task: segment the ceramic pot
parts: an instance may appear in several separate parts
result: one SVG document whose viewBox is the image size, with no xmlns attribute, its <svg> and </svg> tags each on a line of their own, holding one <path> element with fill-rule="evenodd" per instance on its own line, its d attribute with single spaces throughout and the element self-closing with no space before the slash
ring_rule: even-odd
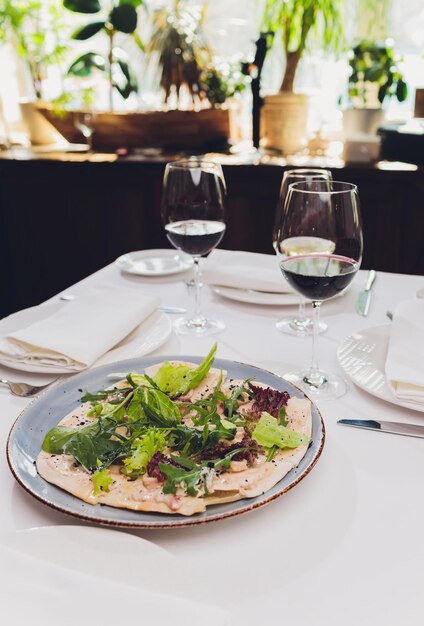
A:
<svg viewBox="0 0 424 626">
<path fill-rule="evenodd" d="M 385 116 L 384 111 L 380 108 L 350 108 L 343 111 L 343 134 L 345 139 L 359 135 L 376 135 L 378 129 L 384 122 Z"/>
<path fill-rule="evenodd" d="M 286 92 L 281 92 L 278 94 L 265 97 L 263 106 L 261 110 L 261 145 L 266 148 L 279 150 L 285 154 L 292 154 L 306 147 L 309 100 L 308 96 Z"/>
<path fill-rule="evenodd" d="M 38 102 L 25 99 L 21 99 L 19 103 L 22 119 L 30 140 L 33 145 L 43 145 L 54 144 L 60 142 L 64 142 L 64 138 L 58 131 L 38 110 Z"/>
</svg>

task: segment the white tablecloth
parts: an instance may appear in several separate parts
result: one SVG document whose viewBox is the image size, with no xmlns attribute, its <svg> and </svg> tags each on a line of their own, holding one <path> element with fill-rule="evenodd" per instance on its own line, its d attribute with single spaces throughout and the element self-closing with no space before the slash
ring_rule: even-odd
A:
<svg viewBox="0 0 424 626">
<path fill-rule="evenodd" d="M 424 607 L 422 600 L 424 576 L 424 440 L 351 429 L 335 424 L 338 418 L 384 419 L 424 424 L 424 414 L 401 408 L 377 399 L 351 385 L 349 392 L 341 400 L 320 403 L 327 431 L 326 445 L 317 466 L 298 486 L 266 507 L 226 521 L 178 530 L 144 531 L 137 533 L 163 547 L 200 572 L 208 594 L 212 593 L 217 603 L 233 612 L 233 623 L 237 626 L 255 626 L 266 621 L 304 626 L 404 626 L 424 623 Z M 311 340 L 290 337 L 279 333 L 274 326 L 278 318 L 295 311 L 295 307 L 258 306 L 233 302 L 216 296 L 205 286 L 202 290 L 203 307 L 208 314 L 225 320 L 227 328 L 219 337 L 218 357 L 240 360 L 282 373 L 309 362 Z M 365 281 L 365 272 L 360 272 L 348 294 L 323 305 L 323 316 L 329 325 L 329 331 L 320 338 L 320 362 L 326 369 L 340 372 L 336 357 L 336 345 L 353 331 L 388 323 L 385 313 L 424 285 L 424 277 L 378 273 L 369 316 L 363 319 L 355 311 L 355 298 Z M 0 532 L 37 526 L 74 523 L 71 518 L 55 512 L 29 496 L 12 478 L 3 452 L 0 463 Z M 160 296 L 163 305 L 186 306 L 190 302 L 184 274 L 156 279 L 126 276 L 112 264 L 66 291 L 77 296 L 98 282 L 107 280 L 114 285 L 138 284 L 145 293 Z M 211 345 L 211 338 L 194 339 L 172 335 L 156 354 L 206 354 Z M 9 428 L 28 401 L 14 397 L 5 389 L 0 389 L 0 429 L 3 451 Z M 37 381 L 40 377 L 15 373 L 15 379 Z M 12 373 L 1 367 L 0 375 Z"/>
</svg>

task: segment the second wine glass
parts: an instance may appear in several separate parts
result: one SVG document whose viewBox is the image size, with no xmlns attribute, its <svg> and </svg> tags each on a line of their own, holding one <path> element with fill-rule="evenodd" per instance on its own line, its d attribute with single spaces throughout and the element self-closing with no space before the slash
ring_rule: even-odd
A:
<svg viewBox="0 0 424 626">
<path fill-rule="evenodd" d="M 362 233 L 358 191 L 355 185 L 343 182 L 313 181 L 307 183 L 297 183 L 290 186 L 283 211 L 284 215 L 279 236 L 279 248 L 284 251 L 295 238 L 312 237 L 322 243 L 322 251 L 312 250 L 296 256 L 282 255 L 280 261 L 281 271 L 291 286 L 302 295 L 312 301 L 314 316 L 314 327 L 311 366 L 308 368 L 286 374 L 285 377 L 315 397 L 329 398 L 338 397 L 346 391 L 344 380 L 332 373 L 323 372 L 318 365 L 318 352 L 317 347 L 320 304 L 324 301 L 342 293 L 351 282 L 360 266 L 362 255 Z"/>
<path fill-rule="evenodd" d="M 191 255 L 194 262 L 194 312 L 189 316 L 178 319 L 174 324 L 174 330 L 179 334 L 195 336 L 213 334 L 226 328 L 223 322 L 207 318 L 201 311 L 199 281 L 200 274 L 199 263 L 201 257 L 208 254 L 220 243 L 225 231 L 226 189 L 223 173 L 220 165 L 199 159 L 172 162 L 167 164 L 163 181 L 162 218 L 167 237 L 175 247 Z"/>
<path fill-rule="evenodd" d="M 280 240 L 279 236 L 284 215 L 283 211 L 288 191 L 290 185 L 301 182 L 308 182 L 316 180 L 325 181 L 332 181 L 332 175 L 330 171 L 320 168 L 297 168 L 299 169 L 285 170 L 281 185 L 278 203 L 276 209 L 273 231 L 273 247 L 279 257 L 282 254 L 292 256 L 313 251 L 314 247 L 320 246 L 320 242 L 311 237 L 305 238 L 300 237 L 292 240 L 290 247 L 283 250 L 280 249 Z M 279 320 L 275 325 L 278 331 L 295 336 L 302 337 L 313 334 L 313 322 L 311 318 L 306 315 L 305 299 L 299 295 L 299 305 L 297 314 L 295 316 L 285 317 Z M 327 324 L 321 321 L 318 332 L 322 333 L 327 330 Z"/>
</svg>

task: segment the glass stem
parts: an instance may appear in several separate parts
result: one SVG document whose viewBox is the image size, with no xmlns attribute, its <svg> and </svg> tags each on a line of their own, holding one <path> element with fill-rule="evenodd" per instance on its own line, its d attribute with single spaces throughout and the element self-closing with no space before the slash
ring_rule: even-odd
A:
<svg viewBox="0 0 424 626">
<path fill-rule="evenodd" d="M 304 321 L 306 317 L 306 310 L 304 298 L 300 297 L 299 301 L 298 316 L 299 320 Z"/>
<path fill-rule="evenodd" d="M 91 132 L 86 138 L 88 148 L 88 152 L 91 153 L 93 150 L 93 135 Z"/>
<path fill-rule="evenodd" d="M 197 319 L 201 314 L 200 309 L 200 289 L 199 285 L 200 281 L 200 275 L 199 258 L 194 256 L 194 296 L 195 300 L 194 309 L 194 315 Z"/>
<path fill-rule="evenodd" d="M 312 301 L 313 311 L 313 324 L 312 347 L 312 355 L 310 368 L 304 379 L 305 382 L 317 389 L 321 387 L 327 382 L 325 378 L 319 370 L 318 361 L 318 345 L 320 314 L 320 309 L 321 301 Z"/>
<path fill-rule="evenodd" d="M 193 326 L 200 327 L 204 326 L 206 322 L 206 318 L 202 315 L 200 305 L 200 269 L 199 265 L 200 257 L 193 257 L 194 265 L 193 267 L 194 271 L 194 310 L 192 318 L 189 323 Z"/>
</svg>

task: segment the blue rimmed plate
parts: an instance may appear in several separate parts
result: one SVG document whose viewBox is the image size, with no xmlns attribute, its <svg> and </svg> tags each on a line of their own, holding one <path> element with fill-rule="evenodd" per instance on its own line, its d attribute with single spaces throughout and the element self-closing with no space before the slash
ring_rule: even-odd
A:
<svg viewBox="0 0 424 626">
<path fill-rule="evenodd" d="M 259 496 L 230 503 L 219 504 L 208 507 L 205 512 L 188 517 L 141 512 L 101 505 L 90 505 L 45 480 L 38 475 L 35 464 L 45 433 L 79 405 L 83 389 L 94 391 L 111 385 L 110 376 L 113 372 L 134 371 L 142 372 L 146 367 L 164 360 L 182 360 L 197 363 L 202 362 L 202 357 L 171 355 L 172 356 L 140 358 L 117 362 L 82 372 L 53 386 L 38 396 L 18 417 L 10 432 L 7 445 L 7 456 L 10 468 L 18 483 L 30 494 L 45 504 L 57 510 L 86 521 L 110 526 L 155 529 L 182 527 L 220 520 L 253 510 L 270 502 L 282 495 L 299 483 L 313 468 L 322 452 L 325 436 L 324 424 L 320 412 L 312 401 L 312 441 L 300 463 L 272 488 Z M 305 397 L 302 391 L 284 379 L 270 372 L 250 365 L 222 359 L 216 359 L 213 366 L 227 370 L 229 378 L 242 379 L 253 377 L 258 381 L 297 397 Z"/>
</svg>

